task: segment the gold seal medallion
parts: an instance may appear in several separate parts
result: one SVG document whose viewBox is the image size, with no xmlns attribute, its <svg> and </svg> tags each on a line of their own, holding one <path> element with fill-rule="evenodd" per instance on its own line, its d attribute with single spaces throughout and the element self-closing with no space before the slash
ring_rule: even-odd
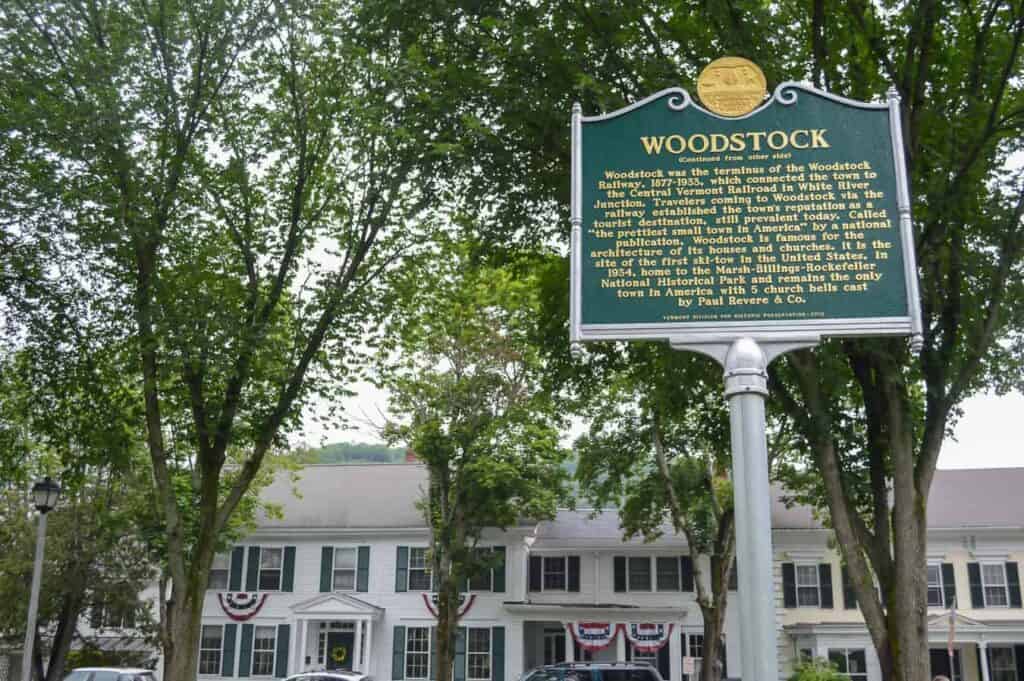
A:
<svg viewBox="0 0 1024 681">
<path fill-rule="evenodd" d="M 762 104 L 767 93 L 767 84 L 764 74 L 756 64 L 744 58 L 730 56 L 716 59 L 704 68 L 697 79 L 697 91 L 702 102 L 707 109 L 722 116 L 737 117 L 749 113 Z"/>
</svg>

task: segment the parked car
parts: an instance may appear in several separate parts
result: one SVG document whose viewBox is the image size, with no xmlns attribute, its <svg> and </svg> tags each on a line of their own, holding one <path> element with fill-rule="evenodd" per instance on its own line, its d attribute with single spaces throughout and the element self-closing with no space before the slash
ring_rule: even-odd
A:
<svg viewBox="0 0 1024 681">
<path fill-rule="evenodd" d="M 631 662 L 593 663 L 582 662 L 578 663 L 563 663 L 536 668 L 523 675 L 521 681 L 663 681 L 657 669 L 647 663 Z"/>
<path fill-rule="evenodd" d="M 134 668 L 89 667 L 75 669 L 65 677 L 63 681 L 157 681 L 154 672 L 148 669 Z"/>
<path fill-rule="evenodd" d="M 285 681 L 374 681 L 373 677 L 362 673 L 344 670 L 331 670 L 329 671 L 313 671 L 303 672 L 286 678 Z"/>
</svg>

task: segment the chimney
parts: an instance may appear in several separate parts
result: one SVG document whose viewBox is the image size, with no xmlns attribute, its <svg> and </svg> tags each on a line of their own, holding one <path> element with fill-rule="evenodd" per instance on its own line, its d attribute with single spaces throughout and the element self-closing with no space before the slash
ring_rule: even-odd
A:
<svg viewBox="0 0 1024 681">
<path fill-rule="evenodd" d="M 405 463 L 419 463 L 419 460 L 416 454 L 412 448 L 407 448 L 405 454 Z"/>
</svg>

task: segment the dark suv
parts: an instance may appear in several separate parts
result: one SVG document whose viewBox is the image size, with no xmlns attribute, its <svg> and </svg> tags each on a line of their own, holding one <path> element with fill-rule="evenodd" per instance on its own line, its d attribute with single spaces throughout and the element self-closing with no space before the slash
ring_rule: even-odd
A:
<svg viewBox="0 0 1024 681">
<path fill-rule="evenodd" d="M 584 663 L 564 663 L 536 668 L 525 674 L 520 681 L 663 681 L 657 669 L 647 663 L 627 662 L 599 663 Z"/>
</svg>

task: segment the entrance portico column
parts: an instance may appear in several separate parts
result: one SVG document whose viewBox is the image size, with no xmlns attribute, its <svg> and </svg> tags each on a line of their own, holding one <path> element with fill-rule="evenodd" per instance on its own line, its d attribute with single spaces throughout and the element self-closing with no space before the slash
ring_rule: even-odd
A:
<svg viewBox="0 0 1024 681">
<path fill-rule="evenodd" d="M 364 674 L 370 675 L 373 671 L 372 666 L 372 662 L 374 658 L 372 644 L 373 620 L 368 618 L 365 622 L 365 626 L 364 630 L 366 638 L 364 668 Z"/>
<path fill-rule="evenodd" d="M 977 654 L 980 656 L 980 661 L 982 676 L 981 681 L 990 681 L 989 663 L 987 653 L 987 643 L 984 641 L 979 641 Z"/>
<path fill-rule="evenodd" d="M 296 618 L 294 629 L 295 636 L 293 661 L 291 665 L 291 673 L 299 673 L 303 671 L 305 666 L 305 640 L 306 620 L 301 617 Z"/>
<path fill-rule="evenodd" d="M 668 643 L 670 662 L 670 681 L 682 681 L 682 662 L 683 652 L 681 651 L 683 634 L 681 623 L 677 623 L 673 630 Z"/>
<path fill-rule="evenodd" d="M 357 619 L 355 625 L 355 630 L 353 660 L 353 670 L 365 673 L 363 666 L 362 644 L 363 628 L 363 619 Z"/>
</svg>

